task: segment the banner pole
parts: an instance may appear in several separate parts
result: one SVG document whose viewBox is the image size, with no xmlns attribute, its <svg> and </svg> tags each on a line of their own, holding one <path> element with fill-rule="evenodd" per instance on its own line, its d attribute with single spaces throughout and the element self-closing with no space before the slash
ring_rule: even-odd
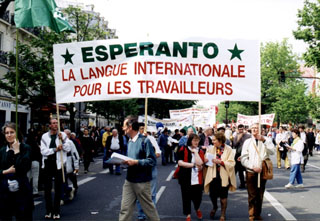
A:
<svg viewBox="0 0 320 221">
<path fill-rule="evenodd" d="M 19 28 L 17 28 L 16 31 L 16 80 L 15 91 L 16 95 L 15 100 L 15 107 L 16 111 L 15 114 L 16 120 L 15 118 L 16 128 L 16 134 L 18 134 L 18 86 L 19 72 L 18 68 L 19 56 L 18 58 L 19 50 Z"/>
<path fill-rule="evenodd" d="M 60 151 L 60 159 L 61 163 L 62 175 L 63 183 L 65 183 L 64 165 L 63 160 L 63 154 L 61 149 Z M 59 105 L 57 102 L 56 105 L 57 118 L 58 124 L 58 135 L 61 132 L 60 123 L 59 106 Z M 62 140 L 60 138 L 59 140 L 59 144 L 62 144 Z"/>
<path fill-rule="evenodd" d="M 144 132 L 147 133 L 147 129 L 148 117 L 147 118 L 148 114 L 148 97 L 146 97 L 145 100 L 145 123 Z"/>
<path fill-rule="evenodd" d="M 258 106 L 259 104 L 259 135 L 261 135 L 261 98 L 260 98 L 259 102 Z M 261 173 L 262 172 L 258 173 L 258 188 L 260 188 L 260 181 Z"/>
</svg>

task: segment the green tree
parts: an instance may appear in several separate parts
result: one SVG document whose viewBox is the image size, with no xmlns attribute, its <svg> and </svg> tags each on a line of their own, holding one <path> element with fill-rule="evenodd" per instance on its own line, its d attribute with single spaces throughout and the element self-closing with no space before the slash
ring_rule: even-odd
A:
<svg viewBox="0 0 320 221">
<path fill-rule="evenodd" d="M 72 35 L 68 37 L 73 41 L 87 41 L 101 39 L 105 39 L 108 34 L 107 30 L 107 26 L 105 22 L 103 22 L 103 20 L 98 14 L 90 12 L 84 12 L 81 8 L 72 6 L 70 6 L 62 11 L 64 12 L 64 13 L 68 19 L 68 21 L 76 31 L 76 35 Z"/>
<path fill-rule="evenodd" d="M 148 114 L 150 115 L 155 114 L 156 117 L 160 119 L 165 118 L 169 118 L 169 110 L 180 109 L 188 108 L 193 107 L 191 106 L 195 104 L 195 101 L 189 100 L 174 100 L 156 99 L 149 99 L 148 102 Z"/>
<path fill-rule="evenodd" d="M 105 39 L 108 34 L 106 30 L 106 25 L 102 21 L 98 14 L 83 11 L 77 7 L 69 6 L 64 12 L 66 17 L 67 17 L 78 34 L 63 33 L 59 34 L 45 30 L 41 30 L 37 38 L 30 38 L 30 42 L 27 44 L 21 44 L 19 52 L 19 103 L 24 104 L 29 104 L 33 110 L 33 114 L 43 116 L 36 111 L 41 111 L 42 108 L 48 106 L 50 103 L 55 101 L 54 75 L 53 60 L 53 44 L 70 42 L 77 40 L 86 41 L 84 40 Z M 14 87 L 15 89 L 15 59 L 14 61 L 15 54 L 11 53 L 10 56 L 10 70 L 4 77 L 6 81 L 0 81 L 0 87 L 8 92 L 13 96 L 15 96 Z M 66 104 L 67 108 L 70 113 L 71 129 L 74 129 L 74 121 L 75 117 L 74 104 Z M 47 119 L 43 121 L 42 123 L 46 123 Z"/>
<path fill-rule="evenodd" d="M 292 46 L 288 44 L 287 39 L 285 39 L 281 42 L 270 42 L 261 45 L 260 51 L 261 53 L 261 90 L 262 114 L 276 113 L 276 118 L 279 122 L 292 122 L 296 123 L 305 122 L 308 116 L 309 107 L 306 102 L 310 100 L 305 93 L 306 87 L 303 81 L 299 80 L 300 74 L 298 70 L 299 66 L 297 56 L 292 51 Z M 248 115 L 254 115 L 258 114 L 258 102 L 230 102 L 230 107 L 228 111 L 228 120 L 236 120 L 237 116 L 237 113 Z M 225 112 L 224 103 L 219 105 L 219 112 L 217 118 L 219 122 L 223 122 L 225 119 Z M 280 72 L 285 72 L 285 82 L 280 82 Z M 294 110 L 300 110 L 299 107 L 304 108 L 303 111 L 298 111 L 293 114 Z"/>
<path fill-rule="evenodd" d="M 313 1 L 305 0 L 303 9 L 299 10 L 297 15 L 298 19 L 298 26 L 297 30 L 293 32 L 294 37 L 299 40 L 302 40 L 309 45 L 308 49 L 303 55 L 303 57 L 306 62 L 307 66 L 314 66 L 320 69 L 320 43 L 319 45 L 320 37 L 320 0 Z"/>
<path fill-rule="evenodd" d="M 53 63 L 50 63 L 47 56 L 37 56 L 37 50 L 32 50 L 30 46 L 25 44 L 21 44 L 19 48 L 20 49 L 19 60 L 19 78 L 18 95 L 19 103 L 29 105 L 33 111 L 32 112 L 33 116 L 37 116 L 42 109 L 47 107 L 50 102 L 54 102 L 55 93 L 53 85 L 54 85 L 53 71 Z M 10 66 L 10 70 L 4 76 L 4 80 L 0 81 L 0 88 L 1 88 L 8 92 L 13 96 L 15 96 L 16 72 L 14 67 L 16 63 L 15 54 L 11 53 L 9 55 Z M 30 39 L 31 44 L 36 43 L 40 39 Z M 48 51 L 46 54 L 50 54 Z"/>
<path fill-rule="evenodd" d="M 307 88 L 303 81 L 297 80 L 289 82 L 284 85 L 277 91 L 276 98 L 277 101 L 272 104 L 272 110 L 277 114 L 279 118 L 281 123 L 305 123 L 307 118 L 309 114 L 309 104 L 311 100 L 309 96 L 305 94 Z"/>
<path fill-rule="evenodd" d="M 131 115 L 138 115 L 139 111 L 139 108 L 138 99 L 129 99 L 127 100 L 105 101 L 101 101 L 91 102 L 88 104 L 87 109 L 97 114 L 106 118 L 109 123 L 114 120 L 121 124 L 126 116 Z"/>
<path fill-rule="evenodd" d="M 309 101 L 311 102 L 308 102 L 307 107 L 309 111 L 309 113 L 313 120 L 314 119 L 320 119 L 320 112 L 318 111 L 320 108 L 320 97 L 309 95 Z"/>
<path fill-rule="evenodd" d="M 298 60 L 297 56 L 293 54 L 292 50 L 292 46 L 288 44 L 287 39 L 285 39 L 281 42 L 269 42 L 261 46 L 261 85 L 262 107 L 262 114 L 267 113 L 274 111 L 272 106 L 277 100 L 277 95 L 281 89 L 283 84 L 287 84 L 293 81 L 297 81 L 294 77 L 300 76 L 298 70 L 299 66 L 297 60 Z M 285 72 L 286 78 L 284 83 L 280 82 L 280 72 Z"/>
<path fill-rule="evenodd" d="M 252 115 L 257 115 L 258 113 L 258 103 L 256 102 L 230 102 L 228 110 L 227 109 L 228 113 L 227 117 L 229 123 L 233 121 L 236 122 L 237 120 L 237 114 Z M 221 102 L 218 106 L 218 113 L 216 117 L 216 120 L 220 123 L 225 122 L 226 118 L 226 113 L 225 102 Z"/>
</svg>

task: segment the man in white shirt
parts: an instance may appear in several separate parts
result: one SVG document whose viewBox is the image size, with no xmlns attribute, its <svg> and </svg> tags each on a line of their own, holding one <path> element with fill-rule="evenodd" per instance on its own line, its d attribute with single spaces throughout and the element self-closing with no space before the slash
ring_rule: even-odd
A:
<svg viewBox="0 0 320 221">
<path fill-rule="evenodd" d="M 244 142 L 241 154 L 241 161 L 242 165 L 246 168 L 246 179 L 248 195 L 249 213 L 249 221 L 258 220 L 262 220 L 261 214 L 262 208 L 263 197 L 267 180 L 262 179 L 262 175 L 260 174 L 262 170 L 262 161 L 270 157 L 268 155 L 274 155 L 275 149 L 271 139 L 265 137 L 259 134 L 259 124 L 253 124 L 251 127 L 252 136 Z M 260 176 L 260 186 L 258 189 L 258 179 Z"/>
<path fill-rule="evenodd" d="M 118 130 L 117 129 L 113 129 L 112 132 L 112 136 L 108 136 L 107 138 L 106 145 L 106 150 L 108 159 L 114 152 L 115 152 L 120 154 L 123 149 L 124 146 L 123 141 L 123 136 L 119 136 L 118 134 Z M 121 172 L 120 165 L 116 165 L 116 169 L 115 174 L 117 175 L 121 175 Z M 113 164 L 109 164 L 109 173 L 112 174 L 114 173 Z"/>
<path fill-rule="evenodd" d="M 70 144 L 68 141 L 67 135 L 63 132 L 58 133 L 58 123 L 57 119 L 51 119 L 49 127 L 50 131 L 42 135 L 41 142 L 42 166 L 44 169 L 44 182 L 46 211 L 45 218 L 48 219 L 60 219 L 60 210 L 61 190 L 63 181 L 62 176 L 62 163 L 65 167 L 67 160 L 67 154 L 71 149 Z M 54 203 L 52 200 L 52 192 L 51 194 L 52 186 L 52 181 L 54 177 Z"/>
<path fill-rule="evenodd" d="M 286 154 L 287 150 L 283 145 L 284 143 L 288 143 L 289 136 L 285 129 L 281 126 L 280 125 L 279 132 L 276 136 L 277 154 L 277 167 L 280 168 L 281 168 L 281 154 L 285 154 L 286 156 L 284 161 L 285 165 L 285 168 L 288 169 L 290 168 L 290 165 L 287 153 Z"/>
</svg>

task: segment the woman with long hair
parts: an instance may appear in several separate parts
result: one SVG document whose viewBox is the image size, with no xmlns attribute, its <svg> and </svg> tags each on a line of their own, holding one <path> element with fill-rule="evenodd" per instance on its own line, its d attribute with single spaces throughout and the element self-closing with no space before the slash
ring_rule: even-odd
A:
<svg viewBox="0 0 320 221">
<path fill-rule="evenodd" d="M 33 201 L 32 194 L 32 189 L 27 177 L 27 173 L 31 167 L 31 161 L 30 154 L 31 150 L 29 146 L 23 143 L 20 143 L 17 134 L 15 123 L 7 123 L 3 128 L 3 133 L 4 131 L 6 141 L 4 146 L 0 150 L 0 220 L 12 220 L 13 215 L 18 220 L 32 220 Z"/>
<path fill-rule="evenodd" d="M 296 179 L 298 185 L 295 187 L 299 188 L 303 188 L 304 187 L 301 173 L 300 166 L 303 162 L 303 157 L 302 152 L 304 148 L 304 144 L 302 140 L 300 138 L 300 133 L 298 129 L 293 129 L 292 131 L 293 143 L 290 145 L 292 146 L 286 145 L 287 149 L 291 152 L 291 170 L 290 172 L 289 183 L 284 187 L 288 189 L 290 188 L 294 188 L 295 186 L 293 185 Z"/>
</svg>

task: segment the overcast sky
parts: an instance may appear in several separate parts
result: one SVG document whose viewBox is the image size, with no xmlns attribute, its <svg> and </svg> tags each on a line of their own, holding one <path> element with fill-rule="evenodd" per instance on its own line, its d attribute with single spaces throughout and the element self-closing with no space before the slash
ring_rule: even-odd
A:
<svg viewBox="0 0 320 221">
<path fill-rule="evenodd" d="M 165 39 L 191 37 L 225 38 L 233 39 L 237 38 L 246 39 L 257 39 L 263 42 L 272 41 L 280 41 L 284 38 L 289 38 L 289 43 L 293 45 L 294 52 L 301 54 L 305 49 L 305 44 L 301 41 L 295 41 L 291 31 L 297 28 L 297 15 L 298 9 L 302 9 L 304 0 L 199 0 L 195 1 L 187 0 L 92 0 L 89 2 L 95 5 L 95 11 L 100 12 L 103 17 L 109 21 L 109 27 L 117 30 L 117 35 L 121 38 L 145 38 L 149 35 L 150 38 L 158 38 Z M 88 5 L 88 1 L 78 0 L 84 2 Z"/>
</svg>

